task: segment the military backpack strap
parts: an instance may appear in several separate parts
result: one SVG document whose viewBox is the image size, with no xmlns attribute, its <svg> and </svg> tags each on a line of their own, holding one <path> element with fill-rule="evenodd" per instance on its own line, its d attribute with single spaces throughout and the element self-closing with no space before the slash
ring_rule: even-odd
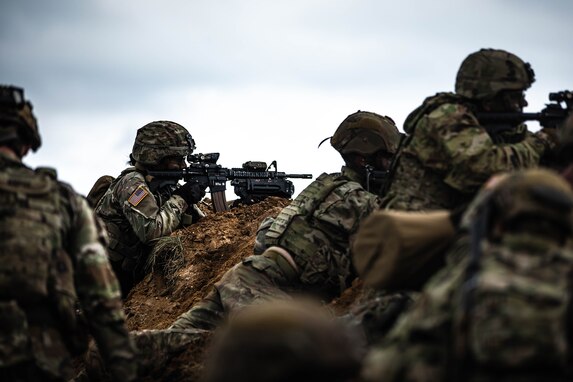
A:
<svg viewBox="0 0 573 382">
<path fill-rule="evenodd" d="M 425 115 L 429 114 L 440 106 L 447 103 L 461 103 L 466 104 L 469 102 L 465 98 L 456 94 L 447 92 L 441 92 L 425 99 L 423 103 L 408 115 L 404 123 L 404 131 L 410 136 L 414 133 L 416 125 Z M 403 145 L 403 147 L 407 145 L 409 138 Z"/>
<path fill-rule="evenodd" d="M 283 208 L 268 230 L 265 236 L 265 241 L 267 246 L 276 245 L 280 245 L 282 235 L 291 223 L 295 216 L 301 216 L 306 219 L 310 219 L 316 209 L 333 190 L 348 182 L 347 178 L 338 173 L 334 174 L 329 174 L 323 173 L 297 196 L 287 207 Z"/>
</svg>

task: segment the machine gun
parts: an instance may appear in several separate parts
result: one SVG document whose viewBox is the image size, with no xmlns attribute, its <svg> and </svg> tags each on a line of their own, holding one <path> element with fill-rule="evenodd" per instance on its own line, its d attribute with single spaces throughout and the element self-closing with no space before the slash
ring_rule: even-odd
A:
<svg viewBox="0 0 573 382">
<path fill-rule="evenodd" d="M 309 174 L 286 174 L 282 172 L 278 172 L 276 161 L 272 161 L 268 168 L 266 162 L 252 161 L 248 161 L 243 164 L 241 168 L 235 168 L 231 169 L 235 176 L 231 181 L 231 185 L 234 186 L 234 192 L 239 198 L 233 205 L 245 204 L 250 205 L 261 201 L 270 196 L 275 196 L 285 198 L 291 198 L 295 191 L 294 184 L 286 178 L 300 178 L 309 179 L 313 176 Z M 242 176 L 246 174 L 254 175 L 259 174 L 261 177 Z"/>
<path fill-rule="evenodd" d="M 162 187 L 166 185 L 176 185 L 180 179 L 186 182 L 195 182 L 209 189 L 215 212 L 229 210 L 225 195 L 226 183 L 229 179 L 235 188 L 235 192 L 243 204 L 251 204 L 270 196 L 292 197 L 294 190 L 294 185 L 285 178 L 313 179 L 311 174 L 287 174 L 283 172 L 278 172 L 275 160 L 267 169 L 266 162 L 246 162 L 242 168 L 225 168 L 217 163 L 220 153 L 209 153 L 207 154 L 192 154 L 187 157 L 189 166 L 181 170 L 156 170 L 148 171 L 148 175 L 152 176 L 155 187 Z M 274 165 L 274 170 L 269 169 Z"/>
<path fill-rule="evenodd" d="M 557 128 L 573 111 L 573 91 L 566 90 L 566 91 L 555 92 L 549 93 L 549 99 L 550 103 L 546 104 L 546 107 L 539 112 L 535 113 L 511 113 L 483 112 L 475 114 L 479 121 L 484 124 L 493 123 L 505 123 L 515 125 L 530 120 L 534 120 L 538 121 L 542 127 L 549 128 Z"/>
</svg>

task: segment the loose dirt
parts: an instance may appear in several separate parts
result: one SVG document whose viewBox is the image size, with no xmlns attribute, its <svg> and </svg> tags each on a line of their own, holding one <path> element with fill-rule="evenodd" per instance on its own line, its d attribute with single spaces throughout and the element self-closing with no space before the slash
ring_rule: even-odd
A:
<svg viewBox="0 0 573 382">
<path fill-rule="evenodd" d="M 274 217 L 291 201 L 280 198 L 271 197 L 254 205 L 236 207 L 224 212 L 214 213 L 207 199 L 200 206 L 206 216 L 197 223 L 173 233 L 170 238 L 180 244 L 180 257 L 176 265 L 171 264 L 169 273 L 159 266 L 132 290 L 124 304 L 127 317 L 127 324 L 130 330 L 157 329 L 166 329 L 181 314 L 186 311 L 203 298 L 227 270 L 244 258 L 252 255 L 256 232 L 260 223 L 268 216 Z M 207 340 L 203 348 L 183 353 L 171 360 L 165 368 L 144 379 L 146 381 L 171 381 L 198 380 L 208 344 Z M 341 296 L 330 304 L 333 310 L 338 313 L 344 313 L 362 287 L 358 282 Z"/>
</svg>

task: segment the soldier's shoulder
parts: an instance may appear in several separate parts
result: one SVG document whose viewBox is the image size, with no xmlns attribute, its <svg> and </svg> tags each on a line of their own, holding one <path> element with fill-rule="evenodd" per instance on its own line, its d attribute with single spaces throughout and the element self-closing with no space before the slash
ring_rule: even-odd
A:
<svg viewBox="0 0 573 382">
<path fill-rule="evenodd" d="M 145 178 L 143 174 L 132 167 L 130 167 L 121 172 L 122 173 L 116 178 L 120 181 L 144 181 L 145 183 Z"/>
<path fill-rule="evenodd" d="M 356 178 L 356 174 L 351 170 L 345 167 L 342 172 L 339 172 L 327 174 L 322 174 L 323 178 L 322 179 L 332 182 L 332 192 L 339 194 L 344 194 L 351 191 L 363 188 Z M 322 178 L 318 177 L 317 180 Z"/>
<path fill-rule="evenodd" d="M 407 134 L 412 134 L 416 129 L 417 124 L 425 117 L 433 112 L 437 109 L 439 109 L 447 105 L 460 105 L 464 103 L 462 97 L 450 92 L 441 92 L 426 98 L 420 106 L 419 106 L 408 115 L 404 123 L 404 129 Z"/>
<path fill-rule="evenodd" d="M 462 103 L 454 102 L 448 102 L 441 104 L 427 114 L 428 118 L 434 122 L 443 121 L 453 121 L 458 119 L 471 117 L 475 118 L 474 114 L 468 106 Z"/>
<path fill-rule="evenodd" d="M 147 183 L 144 175 L 138 171 L 127 169 L 122 172 L 116 179 L 113 184 L 116 190 L 133 190 L 141 186 L 147 187 Z"/>
</svg>

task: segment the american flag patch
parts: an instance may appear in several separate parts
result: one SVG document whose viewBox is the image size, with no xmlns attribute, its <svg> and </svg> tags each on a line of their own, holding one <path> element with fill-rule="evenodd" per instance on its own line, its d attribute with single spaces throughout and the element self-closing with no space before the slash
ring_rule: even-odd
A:
<svg viewBox="0 0 573 382">
<path fill-rule="evenodd" d="M 149 194 L 149 191 L 144 188 L 141 186 L 134 191 L 128 199 L 128 201 L 131 205 L 136 206 Z"/>
</svg>

